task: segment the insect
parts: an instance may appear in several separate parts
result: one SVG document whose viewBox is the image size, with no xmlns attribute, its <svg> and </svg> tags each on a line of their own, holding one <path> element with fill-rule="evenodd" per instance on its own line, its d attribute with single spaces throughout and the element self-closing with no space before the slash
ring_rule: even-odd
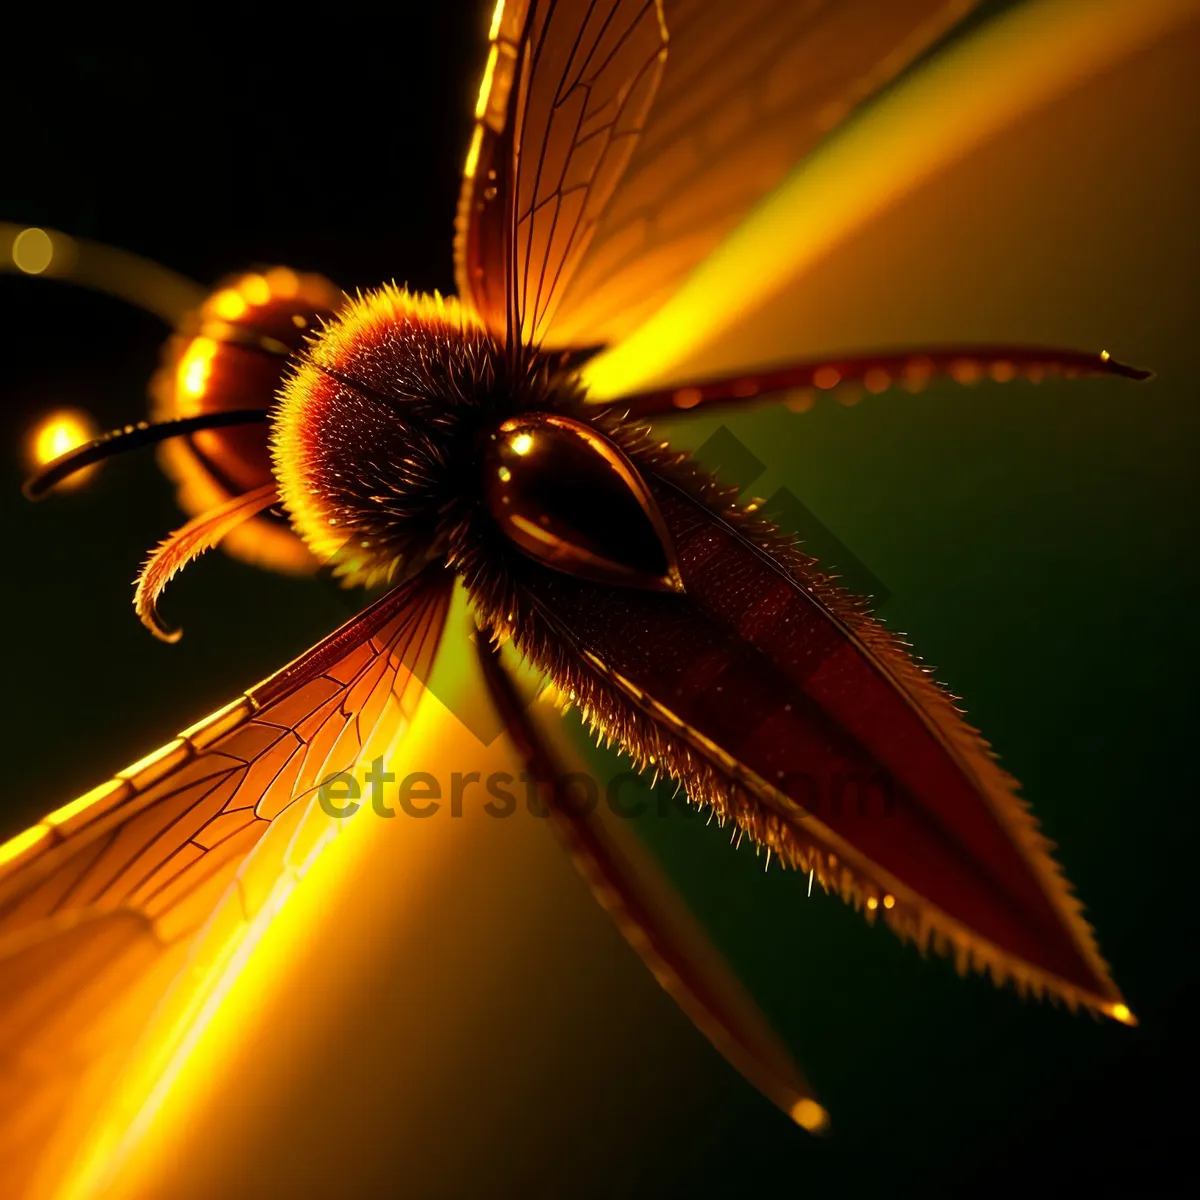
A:
<svg viewBox="0 0 1200 1200">
<path fill-rule="evenodd" d="M 485 681 L 589 869 L 617 896 L 643 950 L 730 1059 L 801 1124 L 820 1128 L 825 1116 L 793 1071 L 720 1004 L 709 977 L 667 936 L 592 824 L 558 801 L 553 752 L 524 717 L 491 639 L 513 641 L 593 723 L 643 766 L 680 780 L 694 801 L 904 936 L 1029 987 L 1128 1021 L 1131 1017 L 1010 779 L 906 650 L 772 526 L 734 504 L 717 482 L 644 431 L 655 414 L 742 402 L 834 380 L 923 379 L 935 373 L 1064 371 L 1142 377 L 1107 356 L 1014 347 L 956 347 L 792 365 L 599 401 L 588 398 L 583 371 L 590 351 L 619 338 L 652 307 L 645 256 L 664 242 L 629 239 L 629 205 L 656 181 L 664 119 L 688 92 L 688 71 L 729 39 L 712 11 L 643 3 L 563 4 L 499 6 L 465 174 L 456 249 L 461 296 L 455 301 L 386 287 L 349 304 L 299 355 L 277 402 L 179 418 L 72 451 L 34 481 L 35 492 L 125 446 L 225 428 L 233 411 L 269 431 L 273 474 L 200 514 L 152 555 L 138 588 L 142 617 L 163 634 L 156 601 L 174 571 L 277 503 L 310 553 L 352 584 L 391 585 L 386 594 L 300 659 L 102 787 L 57 811 L 0 849 L 0 933 L 25 935 L 41 923 L 72 944 L 103 935 L 109 960 L 144 961 L 147 924 L 161 944 L 186 945 L 275 830 L 301 834 L 318 789 L 402 725 L 435 652 L 456 578 L 472 598 Z M 786 169 L 783 163 L 694 225 L 648 275 L 656 287 L 671 288 Z M 837 811 L 826 801 L 835 779 L 880 786 L 894 803 L 885 820 Z M 897 4 L 887 50 L 915 29 L 925 46 L 955 15 L 939 4 Z M 763 22 L 758 66 L 805 36 L 779 12 Z M 807 147 L 793 129 L 786 162 Z"/>
</svg>

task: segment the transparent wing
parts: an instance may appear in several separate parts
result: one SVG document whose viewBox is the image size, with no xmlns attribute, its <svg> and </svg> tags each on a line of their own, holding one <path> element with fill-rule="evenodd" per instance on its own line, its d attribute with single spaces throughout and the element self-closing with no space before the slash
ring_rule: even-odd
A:
<svg viewBox="0 0 1200 1200">
<path fill-rule="evenodd" d="M 653 59 L 649 10 L 633 4 L 519 4 L 498 14 L 460 203 L 457 249 L 459 286 L 496 332 L 504 332 L 504 270 L 511 267 L 523 335 L 556 347 L 611 343 L 624 337 L 654 311 L 797 162 L 864 100 L 889 81 L 972 7 L 972 0 L 757 0 L 734 4 L 663 0 L 660 45 Z M 620 18 L 629 27 L 621 58 L 605 59 L 604 85 L 581 95 L 577 65 L 587 31 L 607 20 L 606 37 Z M 599 154 L 594 134 L 601 121 L 569 123 L 566 112 L 606 113 L 615 149 Z M 507 227 L 517 230 L 510 264 L 503 247 Z M 597 178 L 589 193 L 580 191 L 589 163 Z"/>
<path fill-rule="evenodd" d="M 460 205 L 456 254 L 460 287 L 495 334 L 532 345 L 544 339 L 565 290 L 630 159 L 662 74 L 667 38 L 660 0 L 538 0 L 497 10 Z"/>
<path fill-rule="evenodd" d="M 412 582 L 399 586 L 302 657 L 155 753 L 0 847 L 0 1096 L 4 1101 L 0 1133 L 0 1192 L 16 1195 L 85 1075 L 95 1081 L 100 1058 L 112 1066 L 129 1047 L 214 913 L 225 912 L 218 933 L 234 930 L 250 921 L 280 875 L 297 872 L 304 821 L 320 784 L 355 765 L 365 749 L 391 743 L 407 722 L 435 654 L 451 591 L 451 575 L 436 566 Z"/>
<path fill-rule="evenodd" d="M 789 179 L 789 205 L 814 217 L 789 247 L 781 209 L 739 228 L 725 272 L 702 271 L 688 280 L 689 304 L 672 302 L 637 334 L 640 346 L 606 372 L 604 395 L 808 358 L 834 359 L 879 348 L 1010 343 L 1098 349 L 1167 374 L 1162 312 L 1174 311 L 1194 289 L 1180 282 L 1196 259 L 1170 200 L 1188 188 L 1188 154 L 1200 85 L 1188 65 L 1197 59 L 1200 6 L 1153 0 L 1131 5 L 1114 1 L 1093 5 L 1021 4 L 961 39 L 867 114 L 812 171 Z M 727 305 L 711 322 L 701 319 L 709 283 Z M 1178 264 L 1180 275 L 1155 277 L 1150 264 Z"/>
<path fill-rule="evenodd" d="M 0 937 L 39 921 L 121 909 L 142 914 L 162 941 L 169 943 L 194 931 L 212 906 L 202 899 L 229 881 L 232 866 L 248 853 L 270 822 L 299 800 L 312 796 L 324 779 L 354 766 L 361 747 L 383 717 L 392 697 L 402 697 L 436 642 L 449 593 L 448 576 L 442 571 L 399 587 L 291 665 L 112 780 L 56 812 L 6 846 L 9 859 L 0 876 Z"/>
</svg>

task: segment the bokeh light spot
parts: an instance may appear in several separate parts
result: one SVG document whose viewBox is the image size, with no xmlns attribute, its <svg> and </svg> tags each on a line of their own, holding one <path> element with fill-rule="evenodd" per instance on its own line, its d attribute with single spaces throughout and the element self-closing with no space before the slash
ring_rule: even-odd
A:
<svg viewBox="0 0 1200 1200">
<path fill-rule="evenodd" d="M 25 274 L 35 275 L 43 273 L 50 265 L 54 256 L 54 247 L 50 237 L 42 228 L 30 227 L 18 234 L 12 243 L 12 258 L 17 268 Z"/>
<path fill-rule="evenodd" d="M 51 412 L 35 425 L 28 436 L 26 456 L 32 468 L 41 468 L 66 453 L 95 439 L 98 435 L 97 426 L 89 414 L 81 410 L 65 408 Z M 59 483 L 55 488 L 68 489 L 80 486 L 95 473 L 98 467 L 94 465 L 83 469 Z"/>
</svg>

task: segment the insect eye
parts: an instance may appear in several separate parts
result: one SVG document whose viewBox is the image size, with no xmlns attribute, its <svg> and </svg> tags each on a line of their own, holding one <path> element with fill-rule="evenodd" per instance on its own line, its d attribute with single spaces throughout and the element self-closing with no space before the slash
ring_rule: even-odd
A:
<svg viewBox="0 0 1200 1200">
<path fill-rule="evenodd" d="M 491 515 L 506 537 L 526 555 L 566 573 L 605 583 L 657 590 L 683 590 L 673 549 L 656 502 L 634 466 L 618 447 L 587 424 L 554 414 L 532 413 L 508 419 L 495 431 L 484 458 L 485 496 Z"/>
</svg>

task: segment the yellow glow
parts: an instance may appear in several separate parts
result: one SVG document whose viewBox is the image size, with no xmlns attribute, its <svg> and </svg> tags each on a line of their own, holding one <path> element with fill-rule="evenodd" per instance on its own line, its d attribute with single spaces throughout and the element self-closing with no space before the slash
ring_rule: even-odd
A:
<svg viewBox="0 0 1200 1200">
<path fill-rule="evenodd" d="M 176 738 L 151 752 L 133 764 L 118 773 L 119 778 L 129 780 L 137 780 L 140 786 L 145 786 L 174 768 L 187 754 L 187 748 L 182 738 Z"/>
<path fill-rule="evenodd" d="M 813 1133 L 821 1133 L 828 1129 L 830 1123 L 827 1111 L 818 1103 L 810 1098 L 802 1098 L 793 1105 L 790 1115 L 795 1122 L 803 1128 Z"/>
<path fill-rule="evenodd" d="M 283 1002 L 278 989 L 315 922 L 330 919 L 354 888 L 366 854 L 379 834 L 377 821 L 327 818 L 314 800 L 295 822 L 278 821 L 246 864 L 278 865 L 280 872 L 258 900 L 254 883 L 257 873 L 249 871 L 249 917 L 237 891 L 230 891 L 191 951 L 191 966 L 166 999 L 101 1123 L 84 1142 L 55 1194 L 61 1200 L 79 1200 L 109 1193 L 112 1185 L 150 1176 L 178 1154 L 188 1135 L 187 1116 L 218 1090 L 242 1046 L 245 1030 L 262 1019 L 262 1013 Z M 475 740 L 428 691 L 416 713 L 400 708 L 362 748 L 360 762 L 380 753 L 390 763 L 406 744 L 442 747 L 450 736 L 460 752 Z M 417 888 L 435 860 L 419 856 L 405 862 L 404 887 Z"/>
<path fill-rule="evenodd" d="M 869 911 L 874 911 L 878 908 L 879 902 L 877 898 L 872 896 L 867 899 L 866 906 Z"/>
<path fill-rule="evenodd" d="M 98 243 L 72 238 L 58 230 L 23 226 L 0 221 L 0 271 L 12 269 L 35 275 L 41 274 L 113 295 L 159 316 L 172 325 L 203 302 L 207 290 L 168 269 L 134 255 Z"/>
<path fill-rule="evenodd" d="M 31 435 L 32 459 L 38 465 L 44 465 L 55 460 L 62 455 L 94 439 L 97 435 L 96 427 L 88 415 L 78 410 L 68 410 L 64 409 L 51 414 L 38 424 Z"/>
<path fill-rule="evenodd" d="M 1109 1015 L 1118 1021 L 1130 1026 L 1136 1026 L 1138 1022 L 1129 1007 L 1123 1003 L 1114 1003 L 1109 1010 Z"/>
<path fill-rule="evenodd" d="M 299 295 L 301 288 L 301 282 L 299 276 L 293 271 L 285 267 L 276 267 L 266 272 L 265 278 L 270 291 L 273 296 L 282 299 L 294 299 Z"/>
<path fill-rule="evenodd" d="M 503 18 L 505 6 L 505 0 L 497 0 L 493 11 L 489 33 L 489 41 L 495 41 L 499 35 Z"/>
<path fill-rule="evenodd" d="M 475 177 L 482 146 L 483 130 L 482 125 L 477 124 L 474 129 L 464 168 L 464 177 L 471 179 Z"/>
<path fill-rule="evenodd" d="M 519 456 L 526 456 L 532 449 L 534 440 L 531 434 L 525 433 L 521 433 L 512 439 L 510 444 L 513 452 Z"/>
<path fill-rule="evenodd" d="M 232 289 L 223 289 L 214 296 L 211 302 L 212 311 L 218 316 L 225 320 L 234 321 L 244 315 L 247 310 L 247 304 L 240 294 Z"/>
<path fill-rule="evenodd" d="M 481 120 L 487 111 L 496 67 L 499 55 L 499 49 L 497 45 L 493 44 L 490 49 L 480 86 L 474 114 L 477 120 Z"/>
<path fill-rule="evenodd" d="M 60 409 L 51 413 L 36 425 L 27 438 L 26 457 L 31 466 L 38 468 L 95 439 L 99 432 L 90 414 L 78 409 Z M 99 470 L 99 464 L 94 464 L 75 473 L 56 485 L 56 490 L 69 490 L 82 486 Z"/>
<path fill-rule="evenodd" d="M 266 279 L 262 275 L 252 274 L 246 276 L 239 281 L 238 288 L 245 301 L 251 305 L 259 306 L 267 304 L 271 298 L 271 289 Z"/>
<path fill-rule="evenodd" d="M 117 780 L 109 780 L 47 815 L 42 823 L 51 828 L 69 825 L 74 818 L 87 810 L 107 796 L 120 789 L 122 785 Z"/>
<path fill-rule="evenodd" d="M 11 253 L 14 263 L 19 270 L 26 274 L 35 275 L 43 273 L 50 265 L 54 256 L 54 246 L 50 237 L 42 228 L 30 227 L 19 233 L 13 241 Z"/>
<path fill-rule="evenodd" d="M 19 859 L 49 835 L 49 829 L 42 825 L 36 825 L 21 832 L 0 845 L 0 867 Z"/>
<path fill-rule="evenodd" d="M 128 1110 L 118 1104 L 109 1122 L 87 1149 L 79 1168 L 59 1194 L 61 1198 L 97 1195 L 113 1170 L 122 1164 L 130 1151 L 141 1141 L 211 1023 L 267 929 L 293 892 L 296 881 L 285 875 L 252 924 L 245 929 L 241 937 L 233 936 L 195 982 L 195 990 L 159 1045 L 169 1052 L 166 1063 L 152 1055 L 148 1073 L 137 1082 L 147 1086 L 143 1102 L 129 1120 Z M 122 1098 L 126 1104 L 143 1089 L 137 1088 Z"/>
<path fill-rule="evenodd" d="M 664 306 L 625 341 L 589 362 L 583 374 L 594 399 L 609 399 L 670 380 L 698 350 L 739 319 L 761 307 L 878 214 L 962 156 L 1071 89 L 1195 17 L 1195 6 L 1174 0 L 1047 0 L 1017 7 L 949 49 L 799 165 L 691 275 Z"/>
<path fill-rule="evenodd" d="M 218 1010 L 240 977 L 250 957 L 294 891 L 300 876 L 286 873 L 281 875 L 252 922 L 222 945 L 191 997 L 191 1003 L 183 1007 L 162 1044 L 171 1053 L 136 1115 L 123 1134 L 122 1142 L 126 1147 L 137 1143 L 156 1117 L 167 1094 L 173 1089 L 197 1046 L 204 1038 Z M 317 843 L 305 868 L 311 867 L 336 834 L 331 826 L 325 837 Z M 102 1155 L 94 1162 L 106 1169 L 112 1165 Z M 97 1148 L 106 1147 L 102 1138 Z"/>
<path fill-rule="evenodd" d="M 212 362 L 216 355 L 218 348 L 216 341 L 206 337 L 198 337 L 192 341 L 180 359 L 176 373 L 178 391 L 182 396 L 195 400 L 204 395 L 211 372 Z"/>
</svg>

